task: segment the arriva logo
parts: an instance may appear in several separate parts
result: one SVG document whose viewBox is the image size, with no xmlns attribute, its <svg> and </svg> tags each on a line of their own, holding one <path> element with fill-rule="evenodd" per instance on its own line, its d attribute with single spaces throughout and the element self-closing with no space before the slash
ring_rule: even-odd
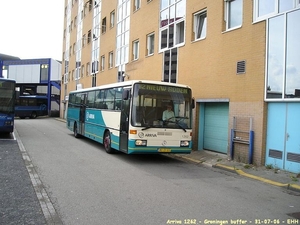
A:
<svg viewBox="0 0 300 225">
<path fill-rule="evenodd" d="M 87 120 L 90 119 L 95 119 L 95 115 L 94 114 L 90 114 L 88 111 L 86 115 Z"/>
</svg>

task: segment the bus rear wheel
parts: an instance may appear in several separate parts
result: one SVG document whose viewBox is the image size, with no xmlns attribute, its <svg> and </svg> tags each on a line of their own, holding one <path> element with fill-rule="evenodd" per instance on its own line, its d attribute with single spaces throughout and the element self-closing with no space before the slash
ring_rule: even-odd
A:
<svg viewBox="0 0 300 225">
<path fill-rule="evenodd" d="M 109 131 L 106 131 L 104 135 L 104 143 L 103 141 L 104 147 L 106 152 L 110 154 L 114 153 L 114 151 L 111 147 L 111 136 Z"/>
</svg>

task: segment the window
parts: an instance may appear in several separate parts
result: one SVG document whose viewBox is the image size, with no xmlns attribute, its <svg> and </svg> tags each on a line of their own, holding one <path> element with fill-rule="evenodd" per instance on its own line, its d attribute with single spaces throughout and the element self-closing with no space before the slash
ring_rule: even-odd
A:
<svg viewBox="0 0 300 225">
<path fill-rule="evenodd" d="M 109 55 L 109 59 L 108 66 L 109 68 L 113 68 L 113 52 L 110 52 Z"/>
<path fill-rule="evenodd" d="M 266 55 L 267 59 L 267 78 L 266 99 L 273 99 L 300 99 L 300 78 L 299 74 L 300 68 L 299 62 L 300 54 L 300 47 L 298 43 L 298 39 L 300 31 L 299 23 L 300 19 L 300 10 L 296 10 L 279 16 L 273 17 L 268 20 L 268 30 L 267 37 L 268 51 Z"/>
<path fill-rule="evenodd" d="M 134 41 L 133 44 L 133 60 L 137 60 L 139 57 L 139 41 Z"/>
<path fill-rule="evenodd" d="M 91 30 L 88 31 L 88 36 L 87 43 L 90 43 L 91 41 Z"/>
<path fill-rule="evenodd" d="M 186 4 L 186 0 L 178 0 L 175 2 L 174 0 L 170 1 L 166 0 L 161 0 L 160 23 L 160 51 L 169 49 L 183 44 L 185 39 L 185 24 Z"/>
<path fill-rule="evenodd" d="M 134 0 L 134 11 L 138 10 L 140 8 L 141 0 Z"/>
<path fill-rule="evenodd" d="M 74 21 L 74 28 L 78 27 L 77 26 L 77 16 L 75 16 Z"/>
<path fill-rule="evenodd" d="M 89 4 L 88 2 L 89 7 L 89 11 L 91 11 L 93 7 L 93 1 L 91 0 L 89 0 Z"/>
<path fill-rule="evenodd" d="M 114 27 L 115 19 L 115 11 L 112 11 L 110 14 L 110 28 L 113 28 Z"/>
<path fill-rule="evenodd" d="M 106 17 L 102 19 L 102 30 L 101 28 L 102 34 L 106 32 Z"/>
<path fill-rule="evenodd" d="M 41 73 L 40 78 L 40 80 L 43 81 L 48 81 L 49 65 L 47 64 L 42 64 L 40 68 L 40 75 Z"/>
<path fill-rule="evenodd" d="M 286 12 L 300 6 L 299 5 L 300 1 L 298 0 L 255 0 L 254 3 L 254 20 L 257 21 L 266 19 L 271 17 L 280 13 Z"/>
<path fill-rule="evenodd" d="M 240 27 L 242 24 L 243 6 L 243 0 L 225 0 L 226 14 L 226 19 L 225 17 L 226 25 L 226 30 L 227 30 Z"/>
<path fill-rule="evenodd" d="M 82 47 L 84 47 L 86 45 L 87 41 L 86 34 L 84 34 L 82 38 Z"/>
<path fill-rule="evenodd" d="M 176 44 L 179 44 L 184 42 L 184 21 L 181 22 L 176 24 Z"/>
<path fill-rule="evenodd" d="M 87 63 L 86 66 L 86 76 L 89 76 L 90 74 L 90 63 Z"/>
<path fill-rule="evenodd" d="M 101 56 L 101 71 L 104 71 L 105 63 L 105 56 L 103 56 L 105 55 Z"/>
<path fill-rule="evenodd" d="M 154 33 L 147 35 L 147 55 L 151 55 L 154 54 Z"/>
<path fill-rule="evenodd" d="M 81 70 L 81 77 L 84 77 L 85 71 L 85 67 L 86 66 L 82 65 Z"/>
<path fill-rule="evenodd" d="M 74 43 L 73 46 L 73 54 L 77 53 L 76 52 L 76 43 Z"/>
<path fill-rule="evenodd" d="M 164 67 L 163 76 L 163 81 L 165 82 L 176 83 L 177 81 L 177 48 L 174 48 L 170 50 L 164 52 L 164 58 L 163 69 Z"/>
<path fill-rule="evenodd" d="M 195 13 L 194 16 L 194 40 L 198 40 L 203 39 L 206 37 L 207 21 L 207 12 L 205 11 L 200 11 L 202 12 Z"/>
</svg>

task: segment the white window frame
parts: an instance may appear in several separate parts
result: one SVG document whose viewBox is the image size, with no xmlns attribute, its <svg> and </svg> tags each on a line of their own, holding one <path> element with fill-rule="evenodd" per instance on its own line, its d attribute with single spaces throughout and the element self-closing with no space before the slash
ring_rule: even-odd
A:
<svg viewBox="0 0 300 225">
<path fill-rule="evenodd" d="M 110 28 L 113 28 L 115 23 L 115 11 L 112 11 L 110 14 Z"/>
<path fill-rule="evenodd" d="M 141 0 L 134 0 L 134 11 L 138 11 L 136 10 L 140 9 L 141 5 Z"/>
<path fill-rule="evenodd" d="M 103 54 L 101 57 L 101 71 L 104 71 L 105 67 L 105 57 Z"/>
<path fill-rule="evenodd" d="M 133 52 L 133 60 L 138 60 L 139 58 L 139 40 L 137 40 L 133 42 L 133 50 L 132 48 Z"/>
<path fill-rule="evenodd" d="M 201 40 L 205 39 L 207 34 L 207 10 L 203 10 L 194 14 L 194 18 L 193 22 L 194 24 L 193 28 L 194 34 L 194 41 Z M 199 31 L 199 25 L 200 25 L 203 20 L 201 31 L 200 29 L 200 34 Z M 199 33 L 199 38 L 198 36 Z M 203 35 L 204 33 L 204 37 Z"/>
<path fill-rule="evenodd" d="M 162 25 L 163 20 L 158 23 L 160 23 L 159 36 L 159 52 L 162 52 L 168 49 L 171 49 L 175 47 L 179 47 L 184 46 L 185 42 L 186 31 L 186 14 L 187 0 L 175 0 L 169 3 L 169 1 L 167 0 L 161 0 L 160 10 L 160 14 L 165 15 L 167 18 L 167 25 Z M 167 39 L 166 46 L 162 48 L 162 37 L 162 33 L 167 30 Z M 181 2 L 185 4 L 185 10 L 182 15 L 177 12 L 181 12 L 181 7 L 180 6 Z M 173 32 L 172 44 L 170 47 L 170 32 Z M 174 19 L 179 15 L 181 16 L 181 18 Z M 183 28 L 181 29 L 180 23 L 181 24 L 183 24 Z M 182 39 L 178 38 L 182 37 Z"/>
<path fill-rule="evenodd" d="M 253 8 L 254 6 L 253 13 L 253 18 L 254 22 L 257 22 L 268 19 L 269 18 L 278 14 L 279 14 L 279 1 L 281 0 L 273 0 L 275 7 L 274 12 L 271 12 L 267 14 L 260 16 L 259 15 L 259 1 L 261 0 L 254 0 L 253 3 Z M 300 0 L 293 0 L 293 9 L 290 10 L 292 10 L 300 7 Z M 268 0 L 270 1 L 272 0 Z"/>
<path fill-rule="evenodd" d="M 109 69 L 113 68 L 113 63 L 114 59 L 113 52 L 109 52 L 109 56 L 108 67 Z"/>
<path fill-rule="evenodd" d="M 243 0 L 239 0 L 242 1 L 242 7 L 241 5 L 242 9 L 241 7 L 242 13 L 241 24 L 239 25 L 237 25 L 233 27 L 229 27 L 229 21 L 230 23 L 229 18 L 230 14 L 229 12 L 230 8 L 230 4 L 235 1 L 239 1 L 237 0 L 224 0 L 225 2 L 225 17 L 226 27 L 226 31 L 236 29 L 242 27 L 243 19 Z"/>
<path fill-rule="evenodd" d="M 154 54 L 154 45 L 155 37 L 155 33 L 150 33 L 152 34 L 147 35 L 147 55 L 149 56 Z"/>
</svg>

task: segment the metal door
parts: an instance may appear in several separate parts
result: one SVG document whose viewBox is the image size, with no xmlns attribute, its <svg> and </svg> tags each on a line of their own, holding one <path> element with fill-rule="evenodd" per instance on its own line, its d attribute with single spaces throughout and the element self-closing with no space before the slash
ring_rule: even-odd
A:
<svg viewBox="0 0 300 225">
<path fill-rule="evenodd" d="M 205 114 L 204 121 L 204 149 L 216 151 L 222 153 L 227 153 L 228 139 L 228 125 L 229 107 L 228 103 L 205 103 L 204 116 Z"/>
<path fill-rule="evenodd" d="M 80 109 L 79 120 L 79 134 L 84 135 L 85 130 L 85 126 L 86 104 L 87 96 L 86 94 L 82 94 L 81 99 Z"/>
<path fill-rule="evenodd" d="M 124 88 L 123 92 L 127 92 L 129 93 L 128 98 L 124 99 L 122 99 L 121 110 L 120 129 L 120 141 L 119 145 L 120 147 L 120 151 L 127 152 L 128 150 L 128 136 L 129 128 L 130 104 L 131 94 L 130 96 L 131 90 L 130 88 Z"/>
<path fill-rule="evenodd" d="M 266 165 L 271 165 L 275 168 L 283 169 L 291 172 L 300 173 L 300 132 L 299 134 L 300 120 L 299 114 L 300 110 L 300 103 L 268 103 L 268 116 L 267 133 L 266 156 Z"/>
</svg>

